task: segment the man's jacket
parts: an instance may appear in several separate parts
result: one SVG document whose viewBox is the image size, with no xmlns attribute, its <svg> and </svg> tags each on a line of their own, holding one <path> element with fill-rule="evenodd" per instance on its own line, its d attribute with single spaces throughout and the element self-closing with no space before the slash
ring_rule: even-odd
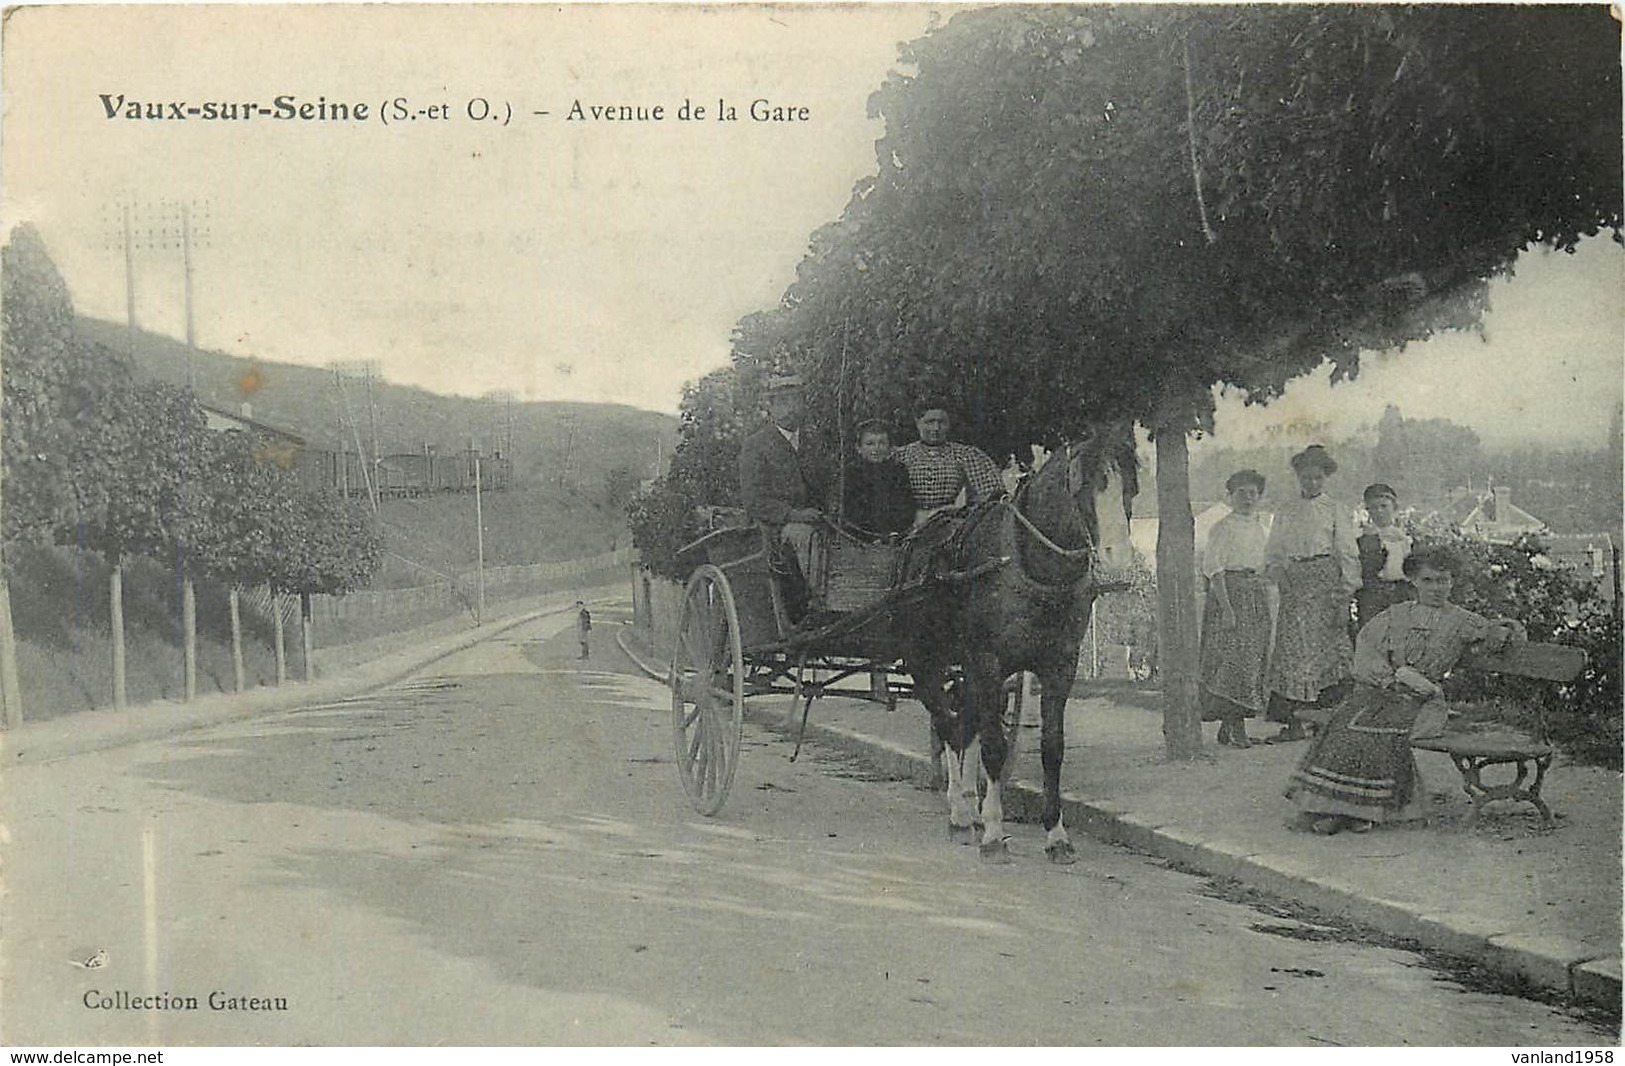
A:
<svg viewBox="0 0 1625 1066">
<path fill-rule="evenodd" d="M 742 503 L 749 519 L 773 525 L 784 525 L 790 510 L 821 507 L 821 487 L 818 464 L 808 454 L 807 442 L 803 436 L 801 451 L 794 449 L 776 426 L 770 423 L 747 437 L 742 443 L 739 458 L 739 477 Z"/>
</svg>

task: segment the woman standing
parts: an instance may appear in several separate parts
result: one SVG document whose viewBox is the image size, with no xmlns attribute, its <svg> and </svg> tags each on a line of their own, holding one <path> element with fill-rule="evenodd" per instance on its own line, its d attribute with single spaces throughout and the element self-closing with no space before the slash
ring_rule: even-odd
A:
<svg viewBox="0 0 1625 1066">
<path fill-rule="evenodd" d="M 1201 631 L 1200 677 L 1202 720 L 1220 720 L 1217 743 L 1244 749 L 1252 746 L 1246 730 L 1246 718 L 1264 711 L 1264 672 L 1269 649 L 1271 618 L 1268 586 L 1263 575 L 1267 532 L 1255 510 L 1266 486 L 1264 475 L 1248 468 L 1232 474 L 1225 484 L 1231 513 L 1220 519 L 1209 533 L 1202 560 L 1202 572 L 1209 582 Z"/>
<path fill-rule="evenodd" d="M 1375 823 L 1416 819 L 1426 812 L 1419 801 L 1424 794 L 1410 745 L 1411 737 L 1429 732 L 1428 723 L 1442 725 L 1445 716 L 1439 680 L 1467 653 L 1496 653 L 1511 640 L 1524 638 L 1522 624 L 1507 620 L 1493 622 L 1449 602 L 1454 579 L 1454 559 L 1442 548 L 1427 548 L 1408 556 L 1402 567 L 1416 589 L 1417 601 L 1397 603 L 1371 620 L 1359 634 L 1353 672 L 1355 691 L 1337 710 L 1290 777 L 1286 793 L 1315 832 L 1330 835 L 1345 829 L 1363 833 Z"/>
<path fill-rule="evenodd" d="M 1362 583 L 1352 513 L 1323 493 L 1325 478 L 1337 471 L 1337 464 L 1324 447 L 1315 443 L 1291 458 L 1291 464 L 1299 485 L 1299 496 L 1282 506 L 1274 520 L 1266 547 L 1266 575 L 1280 587 L 1280 600 L 1267 686 L 1270 695 L 1267 716 L 1284 727 L 1270 742 L 1303 740 L 1307 734 L 1298 716 L 1304 709 L 1334 704 L 1345 692 L 1354 653 L 1349 633 L 1351 596 Z"/>
</svg>

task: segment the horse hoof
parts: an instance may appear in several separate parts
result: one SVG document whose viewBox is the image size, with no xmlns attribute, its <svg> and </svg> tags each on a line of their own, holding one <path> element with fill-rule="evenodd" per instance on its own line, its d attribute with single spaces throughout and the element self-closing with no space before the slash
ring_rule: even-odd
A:
<svg viewBox="0 0 1625 1066">
<path fill-rule="evenodd" d="M 1059 841 L 1046 846 L 1045 851 L 1050 863 L 1057 865 L 1071 865 L 1077 861 L 1077 853 L 1073 845 L 1068 841 Z"/>
<path fill-rule="evenodd" d="M 982 861 L 989 864 L 1009 864 L 1013 862 L 1007 840 L 1002 839 L 991 842 L 985 842 L 979 845 L 979 854 Z"/>
<path fill-rule="evenodd" d="M 975 830 L 970 826 L 961 826 L 949 825 L 948 837 L 951 843 L 968 846 L 976 842 Z"/>
</svg>

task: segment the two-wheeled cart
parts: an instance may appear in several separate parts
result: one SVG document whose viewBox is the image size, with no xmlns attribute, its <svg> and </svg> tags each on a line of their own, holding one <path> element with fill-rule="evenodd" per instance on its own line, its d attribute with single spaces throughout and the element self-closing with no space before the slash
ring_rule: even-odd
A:
<svg viewBox="0 0 1625 1066">
<path fill-rule="evenodd" d="M 873 544 L 830 525 L 814 540 L 813 578 L 808 582 L 777 570 L 773 532 L 761 525 L 719 529 L 684 547 L 679 557 L 691 564 L 670 664 L 675 754 L 681 781 L 694 807 L 703 815 L 716 814 L 727 798 L 737 767 L 747 697 L 771 693 L 791 695 L 790 719 L 799 707 L 804 718 L 813 700 L 837 683 L 859 676 L 871 679 L 867 689 L 842 693 L 883 701 L 891 708 L 908 687 L 890 679 L 900 666 L 901 646 L 892 631 L 891 615 L 921 600 L 930 584 L 903 582 L 901 568 L 905 547 L 894 539 Z"/>
</svg>

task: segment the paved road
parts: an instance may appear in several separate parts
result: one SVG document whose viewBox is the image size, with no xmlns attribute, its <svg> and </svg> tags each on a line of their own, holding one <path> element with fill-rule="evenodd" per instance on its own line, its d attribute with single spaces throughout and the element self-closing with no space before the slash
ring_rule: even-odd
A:
<svg viewBox="0 0 1625 1066">
<path fill-rule="evenodd" d="M 945 841 L 936 797 L 814 754 L 792 765 L 784 740 L 749 732 L 738 782 L 720 818 L 702 819 L 687 808 L 670 758 L 665 691 L 636 675 L 611 642 L 613 611 L 602 611 L 594 660 L 578 664 L 567 618 L 525 625 L 373 696 L 10 771 L 1 787 L 9 829 L 4 1039 L 7 1043 L 332 1044 L 1408 1044 L 1575 1045 L 1613 1040 L 1581 1019 L 1527 1000 L 1466 990 L 1404 951 L 1340 941 L 1327 930 L 1207 895 L 1203 881 L 1083 838 L 1076 867 L 1045 866 L 1037 828 L 1016 825 L 1017 864 L 990 868 Z M 102 1009 L 121 994 L 169 994 L 169 1010 Z"/>
</svg>

